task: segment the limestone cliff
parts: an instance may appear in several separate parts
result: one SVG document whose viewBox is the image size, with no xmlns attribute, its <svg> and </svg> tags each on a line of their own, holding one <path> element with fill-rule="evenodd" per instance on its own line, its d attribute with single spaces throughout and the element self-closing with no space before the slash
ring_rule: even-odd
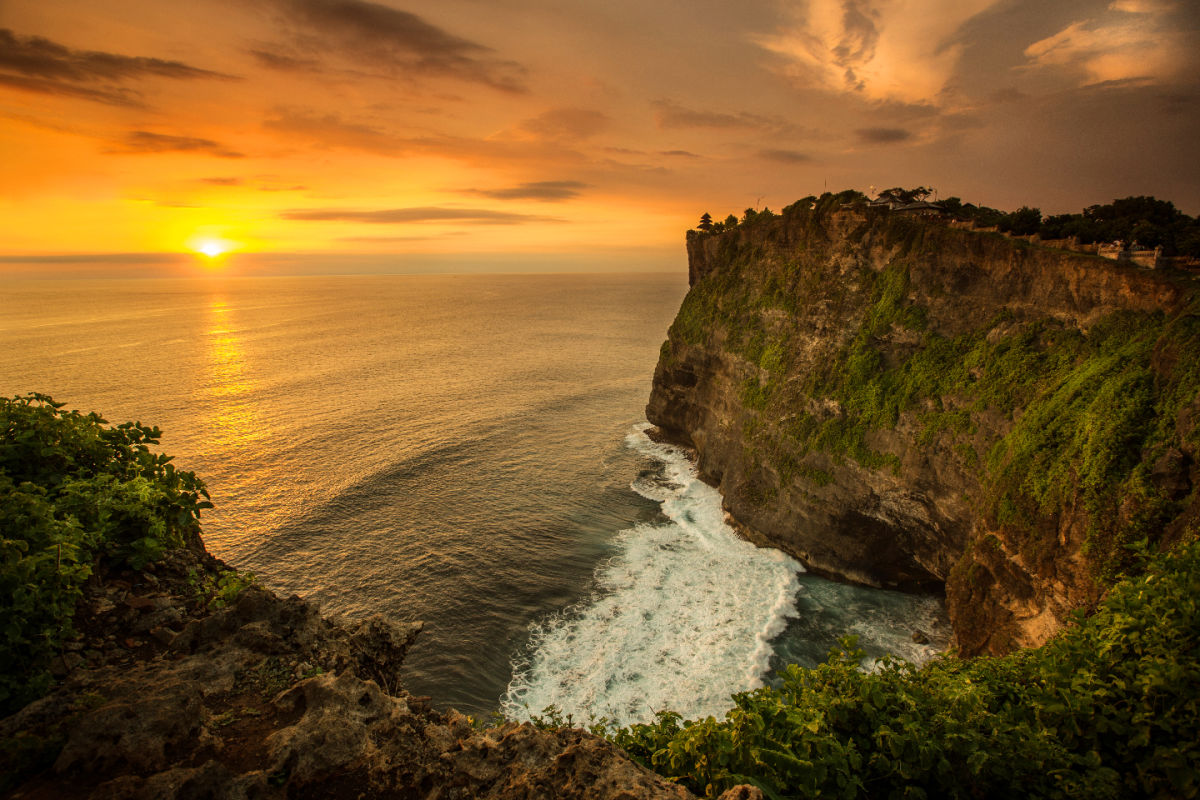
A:
<svg viewBox="0 0 1200 800">
<path fill-rule="evenodd" d="M 1130 543 L 1170 537 L 1182 518 L 1197 513 L 1200 325 L 1193 277 L 1168 275 L 983 233 L 825 202 L 797 204 L 780 215 L 760 216 L 722 234 L 688 234 L 690 288 L 662 350 L 646 415 L 666 436 L 695 447 L 701 473 L 722 490 L 728 513 L 750 539 L 786 550 L 816 572 L 871 585 L 945 589 L 958 644 L 963 654 L 998 653 L 1044 641 L 1073 609 L 1094 604 L 1108 579 L 1128 564 Z"/>
</svg>

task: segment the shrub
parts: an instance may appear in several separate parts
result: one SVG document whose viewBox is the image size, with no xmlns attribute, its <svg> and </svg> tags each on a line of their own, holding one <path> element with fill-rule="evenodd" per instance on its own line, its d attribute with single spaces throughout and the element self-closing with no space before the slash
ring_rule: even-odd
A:
<svg viewBox="0 0 1200 800">
<path fill-rule="evenodd" d="M 150 451 L 162 435 L 158 429 L 128 422 L 111 427 L 98 415 L 62 410 L 63 405 L 40 393 L 0 400 L 0 618 L 5 620 L 0 645 L 0 713 L 8 713 L 49 687 L 48 661 L 72 632 L 72 617 L 84 584 L 100 559 L 138 569 L 162 556 L 164 550 L 198 539 L 200 510 L 211 507 L 204 484 L 190 472 L 175 470 L 170 457 Z"/>
<path fill-rule="evenodd" d="M 1155 558 L 1142 575 L 1119 583 L 1092 618 L 1078 621 L 1041 649 L 963 662 L 949 655 L 920 668 L 886 658 L 868 673 L 860 669 L 863 656 L 850 637 L 826 664 L 811 670 L 792 665 L 781 674 L 779 685 L 736 695 L 725 718 L 688 721 L 666 711 L 653 723 L 608 730 L 608 737 L 641 763 L 709 797 L 741 782 L 757 785 L 770 797 L 912 798 L 1061 797 L 1194 797 L 1200 790 L 1200 744 L 1194 736 L 1200 725 L 1200 545 L 1194 542 Z"/>
</svg>

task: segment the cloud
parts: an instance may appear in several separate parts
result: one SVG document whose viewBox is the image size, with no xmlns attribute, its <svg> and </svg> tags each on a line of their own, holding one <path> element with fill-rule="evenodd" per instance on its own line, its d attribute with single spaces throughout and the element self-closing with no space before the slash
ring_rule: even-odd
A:
<svg viewBox="0 0 1200 800">
<path fill-rule="evenodd" d="M 521 124 L 521 128 L 542 138 L 565 140 L 580 140 L 593 136 L 609 125 L 609 117 L 598 111 L 579 108 L 555 108 L 547 111 L 531 119 L 526 120 Z"/>
<path fill-rule="evenodd" d="M 560 222 L 564 220 L 549 217 L 484 209 L 436 207 L 410 207 L 395 209 L 371 210 L 324 209 L 300 209 L 284 211 L 280 216 L 285 219 L 304 221 L 337 221 L 382 224 L 460 222 L 481 225 L 508 225 L 535 222 Z"/>
<path fill-rule="evenodd" d="M 177 260 L 181 255 L 177 253 L 159 252 L 128 252 L 126 253 L 90 253 L 23 255 L 0 255 L 0 263 L 13 264 L 136 264 L 159 263 L 165 260 Z"/>
<path fill-rule="evenodd" d="M 906 129 L 882 127 L 859 128 L 855 131 L 861 142 L 874 144 L 903 142 L 912 138 L 912 133 Z"/>
<path fill-rule="evenodd" d="M 1030 68 L 1057 68 L 1076 73 L 1082 86 L 1128 81 L 1155 84 L 1169 83 L 1192 72 L 1196 66 L 1196 31 L 1177 24 L 1174 13 L 1178 4 L 1146 0 L 1119 0 L 1109 5 L 1110 14 L 1099 18 L 1073 22 L 1053 35 L 1029 45 L 1024 52 Z"/>
<path fill-rule="evenodd" d="M 676 149 L 659 151 L 658 152 L 659 155 L 670 157 L 701 158 L 700 155 L 686 150 Z"/>
<path fill-rule="evenodd" d="M 235 80 L 234 76 L 191 66 L 182 62 L 146 57 L 128 56 L 98 51 L 76 50 L 41 37 L 18 35 L 8 28 L 0 29 L 0 84 L 30 92 L 75 97 L 111 105 L 138 106 L 142 104 L 138 92 L 123 84 L 153 78 L 180 80 L 212 79 Z"/>
<path fill-rule="evenodd" d="M 244 181 L 240 178 L 236 177 L 209 177 L 205 178 L 201 178 L 200 181 L 211 185 L 224 186 L 238 186 L 243 185 Z"/>
<path fill-rule="evenodd" d="M 450 231 L 445 233 L 426 235 L 398 236 L 351 236 L 337 237 L 337 241 L 353 243 L 385 244 L 392 243 L 420 242 L 441 240 L 451 237 L 464 236 L 468 232 L 462 231 Z"/>
<path fill-rule="evenodd" d="M 695 128 L 756 128 L 769 126 L 772 122 L 767 118 L 743 112 L 734 114 L 686 108 L 668 100 L 658 100 L 653 103 L 657 125 L 662 129 Z"/>
<path fill-rule="evenodd" d="M 294 72 L 299 71 L 313 71 L 320 69 L 320 63 L 317 59 L 296 57 L 264 50 L 254 49 L 249 52 L 260 65 L 271 69 Z"/>
<path fill-rule="evenodd" d="M 359 123 L 345 121 L 335 113 L 317 114 L 301 109 L 282 108 L 276 110 L 274 116 L 262 122 L 265 129 L 293 136 L 299 136 L 322 144 L 394 156 L 402 154 L 403 146 L 397 138 L 377 128 Z"/>
<path fill-rule="evenodd" d="M 789 164 L 811 163 L 813 159 L 810 155 L 796 151 L 784 149 L 767 149 L 759 151 L 759 157 L 770 161 Z"/>
<path fill-rule="evenodd" d="M 577 181 L 558 181 L 525 182 L 514 187 L 488 190 L 475 189 L 467 190 L 467 193 L 479 195 L 502 200 L 535 200 L 544 202 L 569 200 L 579 196 L 582 189 L 590 188 L 588 184 Z"/>
<path fill-rule="evenodd" d="M 456 78 L 511 92 L 524 91 L 522 67 L 514 62 L 495 58 L 491 48 L 454 35 L 409 12 L 364 0 L 273 0 L 273 4 L 302 32 L 295 40 L 296 47 L 317 54 L 333 55 L 391 74 L 417 74 Z M 310 59 L 281 55 L 263 50 L 255 52 L 260 61 L 276 68 L 291 69 L 311 67 Z"/>
<path fill-rule="evenodd" d="M 805 86 L 861 95 L 869 100 L 931 101 L 944 90 L 956 71 L 963 47 L 952 39 L 967 21 L 1000 2 L 995 0 L 813 0 L 797 8 L 790 24 L 774 34 L 754 38 L 758 44 L 782 58 L 783 71 Z"/>
<path fill-rule="evenodd" d="M 123 139 L 107 152 L 121 154 L 150 154 L 184 152 L 204 153 L 223 158 L 243 158 L 243 154 L 229 149 L 215 141 L 204 138 L 163 134 L 140 130 L 128 131 Z"/>
</svg>

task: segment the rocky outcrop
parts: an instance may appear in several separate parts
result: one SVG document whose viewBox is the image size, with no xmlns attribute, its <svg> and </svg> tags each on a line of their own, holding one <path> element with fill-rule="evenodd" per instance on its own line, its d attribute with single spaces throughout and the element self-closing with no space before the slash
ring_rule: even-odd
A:
<svg viewBox="0 0 1200 800">
<path fill-rule="evenodd" d="M 411 697 L 397 684 L 397 668 L 421 625 L 396 626 L 379 617 L 352 625 L 338 625 L 322 617 L 315 606 L 296 597 L 282 599 L 257 585 L 216 596 L 201 589 L 233 574 L 201 550 L 179 550 L 145 572 L 110 576 L 92 582 L 77 621 L 83 633 L 60 670 L 64 680 L 53 692 L 0 722 L 1 771 L 7 778 L 6 796 L 36 798 L 337 798 L 688 798 L 692 795 L 639 766 L 606 741 L 577 729 L 543 730 L 525 722 L 484 728 L 458 713 L 433 711 L 428 698 Z"/>
<path fill-rule="evenodd" d="M 814 572 L 870 585 L 944 591 L 961 653 L 999 653 L 1046 640 L 1074 608 L 1091 606 L 1103 591 L 1101 545 L 1112 549 L 1152 515 L 1160 533 L 1193 505 L 1197 485 L 1196 376 L 1165 356 L 1182 341 L 1195 342 L 1194 281 L 945 225 L 851 209 L 823 212 L 799 208 L 718 234 L 688 233 L 690 291 L 669 334 L 656 371 L 646 416 L 669 438 L 695 448 L 700 474 L 722 490 L 726 509 L 747 539 L 788 551 Z M 1025 412 L 1086 384 L 1094 331 L 1130 319 L 1139 336 L 1161 336 L 1140 355 L 1116 354 L 1096 368 L 1115 371 L 1141 358 L 1137 392 L 1149 387 L 1146 407 L 1179 415 L 1152 437 L 1140 420 L 1125 444 L 1129 452 L 1104 463 L 1104 480 L 1144 482 L 1137 471 L 1163 473 L 1144 500 L 1112 503 L 1114 523 L 1100 522 L 1092 476 L 1055 474 L 1053 480 L 1078 487 L 1055 495 L 1013 479 Z M 1020 521 L 1003 504 L 1015 496 Z"/>
</svg>

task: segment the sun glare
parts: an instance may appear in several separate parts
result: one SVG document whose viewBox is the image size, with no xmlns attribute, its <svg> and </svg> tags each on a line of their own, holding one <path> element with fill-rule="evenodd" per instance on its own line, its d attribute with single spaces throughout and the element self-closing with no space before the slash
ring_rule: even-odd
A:
<svg viewBox="0 0 1200 800">
<path fill-rule="evenodd" d="M 188 248 L 210 261 L 215 261 L 235 249 L 235 243 L 225 239 L 208 236 L 194 237 L 188 244 Z"/>
</svg>

